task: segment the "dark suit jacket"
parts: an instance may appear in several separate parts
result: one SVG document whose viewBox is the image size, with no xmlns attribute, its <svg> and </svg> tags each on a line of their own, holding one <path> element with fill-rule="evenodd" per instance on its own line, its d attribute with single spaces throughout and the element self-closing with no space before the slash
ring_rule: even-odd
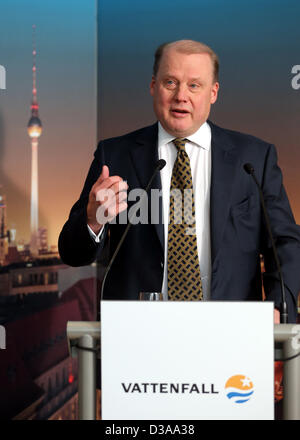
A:
<svg viewBox="0 0 300 440">
<path fill-rule="evenodd" d="M 266 271 L 263 275 L 264 290 L 268 300 L 273 300 L 278 308 L 281 302 L 281 292 L 271 247 L 263 220 L 258 191 L 253 179 L 242 169 L 245 163 L 253 164 L 257 178 L 263 189 L 265 199 L 284 277 L 290 322 L 296 321 L 297 299 L 300 288 L 300 228 L 295 223 L 283 185 L 281 172 L 277 164 L 277 156 L 274 146 L 252 136 L 220 128 L 210 122 L 212 133 L 211 216 L 211 257 L 212 261 L 211 300 L 260 300 L 262 296 L 262 281 L 260 255 L 263 254 Z M 89 234 L 86 222 L 86 209 L 90 189 L 99 176 L 104 164 L 109 165 L 110 175 L 119 175 L 128 182 L 129 190 L 136 188 L 145 188 L 158 160 L 157 139 L 158 126 L 156 124 L 125 135 L 100 142 L 94 156 L 81 196 L 72 209 L 59 237 L 59 251 L 63 261 L 72 266 L 78 266 L 90 264 L 95 260 L 104 244 L 97 245 Z M 162 286 L 164 257 L 163 225 L 139 224 L 132 226 L 110 271 L 106 281 L 104 299 L 137 299 L 139 291 L 160 291 Z M 110 255 L 113 252 L 125 228 L 125 225 L 106 225 L 106 234 L 109 229 Z M 152 188 L 161 188 L 159 172 Z"/>
</svg>

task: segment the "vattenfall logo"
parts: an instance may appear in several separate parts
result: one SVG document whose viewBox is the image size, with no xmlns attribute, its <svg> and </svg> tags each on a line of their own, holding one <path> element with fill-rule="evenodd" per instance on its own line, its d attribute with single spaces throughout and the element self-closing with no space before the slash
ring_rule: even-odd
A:
<svg viewBox="0 0 300 440">
<path fill-rule="evenodd" d="M 234 375 L 227 380 L 225 387 L 227 397 L 237 404 L 241 404 L 246 402 L 250 399 L 254 392 L 254 387 L 253 383 L 250 378 L 244 375 Z"/>
<path fill-rule="evenodd" d="M 6 89 L 6 70 L 4 66 L 0 65 L 0 89 Z"/>
<path fill-rule="evenodd" d="M 217 385 L 213 383 L 174 383 L 144 382 L 139 383 L 121 383 L 122 388 L 125 393 L 152 394 L 186 394 L 215 395 L 219 394 L 224 396 L 224 392 L 220 392 Z M 254 385 L 250 378 L 244 375 L 239 374 L 230 377 L 226 382 L 224 386 L 226 397 L 237 405 L 249 401 L 254 392 Z"/>
</svg>

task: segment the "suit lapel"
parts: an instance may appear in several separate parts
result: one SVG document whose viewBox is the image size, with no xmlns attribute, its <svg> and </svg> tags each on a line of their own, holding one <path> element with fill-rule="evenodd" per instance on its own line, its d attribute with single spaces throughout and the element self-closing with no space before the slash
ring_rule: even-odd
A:
<svg viewBox="0 0 300 440">
<path fill-rule="evenodd" d="M 211 234 L 211 251 L 212 265 L 216 257 L 222 240 L 226 222 L 229 214 L 229 210 L 232 191 L 239 160 L 236 147 L 232 144 L 230 136 L 222 129 L 209 122 L 212 132 L 212 140 L 211 144 L 212 150 L 212 161 L 211 184 L 210 204 Z"/>
<path fill-rule="evenodd" d="M 136 142 L 133 146 L 130 152 L 134 168 L 141 186 L 141 188 L 145 189 L 154 171 L 158 158 L 157 137 L 158 139 L 158 125 L 157 123 L 140 131 L 136 138 Z M 162 200 L 160 196 L 159 201 L 159 223 L 153 225 L 157 234 L 162 247 L 164 250 L 164 229 L 162 221 Z M 157 189 L 161 190 L 161 183 L 160 172 L 157 172 L 151 187 L 153 189 Z M 151 206 L 150 202 L 151 188 L 148 194 L 149 205 L 149 214 L 150 212 Z"/>
<path fill-rule="evenodd" d="M 216 256 L 221 243 L 227 218 L 229 214 L 229 210 L 232 191 L 239 160 L 236 147 L 232 143 L 231 138 L 226 131 L 216 126 L 208 121 L 212 131 L 212 143 L 211 141 L 212 155 L 211 188 L 210 200 L 211 248 L 212 264 Z M 157 137 L 158 135 L 158 124 L 146 128 L 137 135 L 135 144 L 131 148 L 130 153 L 134 168 L 141 186 L 141 188 L 145 188 L 153 172 L 158 159 Z M 162 221 L 162 201 L 160 197 L 159 216 L 159 224 L 153 224 L 163 250 L 164 248 L 164 229 Z M 160 174 L 158 171 L 151 188 L 156 188 L 161 190 L 161 183 Z"/>
</svg>

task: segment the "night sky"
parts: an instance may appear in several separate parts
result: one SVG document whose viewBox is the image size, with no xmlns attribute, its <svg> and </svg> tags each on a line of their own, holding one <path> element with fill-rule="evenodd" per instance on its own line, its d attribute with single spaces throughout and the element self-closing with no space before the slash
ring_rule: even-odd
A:
<svg viewBox="0 0 300 440">
<path fill-rule="evenodd" d="M 222 0 L 153 0 L 149 3 L 133 0 L 128 2 L 101 0 L 98 7 L 98 42 L 96 36 L 96 0 L 55 0 L 49 1 L 1 0 L 0 19 L 0 64 L 5 66 L 7 73 L 7 90 L 0 90 L 0 189 L 7 197 L 8 227 L 17 228 L 17 239 L 29 240 L 30 222 L 30 170 L 31 162 L 30 141 L 26 129 L 30 114 L 31 92 L 31 59 L 32 23 L 37 25 L 37 94 L 43 128 L 39 150 L 39 224 L 48 228 L 49 244 L 56 244 L 58 235 L 72 205 L 79 195 L 98 139 L 119 135 L 155 122 L 149 90 L 154 51 L 161 42 L 185 38 L 200 40 L 211 46 L 219 54 L 221 66 L 219 98 L 212 111 L 211 120 L 221 126 L 255 135 L 276 144 L 279 155 L 279 162 L 284 174 L 284 182 L 298 223 L 300 223 L 300 206 L 298 165 L 300 160 L 300 149 L 298 145 L 300 137 L 300 90 L 291 88 L 292 66 L 300 63 L 300 29 L 298 21 L 300 14 L 299 0 Z M 98 123 L 96 118 L 97 100 L 97 79 L 99 84 L 98 103 Z M 98 79 L 96 74 L 98 45 Z"/>
<path fill-rule="evenodd" d="M 102 0 L 99 9 L 99 81 L 100 87 L 98 125 L 98 139 L 124 133 L 155 121 L 149 92 L 154 52 L 157 46 L 163 42 L 186 38 L 202 41 L 211 46 L 220 57 L 220 89 L 218 101 L 213 107 L 210 119 L 220 126 L 254 135 L 276 145 L 279 156 L 279 163 L 283 171 L 285 184 L 297 222 L 300 223 L 300 198 L 299 193 L 300 179 L 298 171 L 300 160 L 300 90 L 294 90 L 291 86 L 292 75 L 291 70 L 293 65 L 300 64 L 300 29 L 299 25 L 300 5 L 299 0 L 201 0 L 184 0 L 164 1 L 154 0 L 148 3 L 135 0 L 129 2 Z"/>
<path fill-rule="evenodd" d="M 28 240 L 30 235 L 30 197 L 31 151 L 30 139 L 27 133 L 27 124 L 29 120 L 32 88 L 32 25 L 36 23 L 37 59 L 37 97 L 40 108 L 39 114 L 43 125 L 43 131 L 39 143 L 39 225 L 48 228 L 49 244 L 56 245 L 58 234 L 73 204 L 79 195 L 96 143 L 96 6 L 94 1 L 68 0 L 55 1 L 21 0 L 1 0 L 0 11 L 0 64 L 5 66 L 7 75 L 7 90 L 0 90 L 0 176 L 1 192 L 6 194 L 8 225 L 17 229 L 17 240 L 23 239 Z"/>
</svg>

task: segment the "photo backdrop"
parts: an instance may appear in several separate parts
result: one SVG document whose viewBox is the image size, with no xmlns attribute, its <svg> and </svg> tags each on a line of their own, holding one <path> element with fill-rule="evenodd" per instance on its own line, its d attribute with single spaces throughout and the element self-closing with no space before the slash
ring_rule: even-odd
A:
<svg viewBox="0 0 300 440">
<path fill-rule="evenodd" d="M 218 101 L 212 108 L 210 119 L 220 126 L 254 135 L 276 145 L 279 156 L 279 162 L 284 174 L 284 181 L 297 222 L 300 223 L 299 169 L 300 155 L 299 141 L 300 137 L 299 111 L 300 107 L 300 92 L 297 75 L 292 72 L 293 67 L 300 64 L 299 50 L 300 32 L 299 22 L 300 4 L 297 0 L 200 0 L 177 0 L 142 2 L 135 0 L 128 2 L 99 0 L 98 67 L 99 92 L 98 97 L 98 139 L 115 136 L 154 122 L 155 118 L 149 93 L 154 51 L 160 43 L 180 39 L 193 39 L 201 41 L 212 47 L 220 57 L 220 88 Z"/>
<path fill-rule="evenodd" d="M 45 0 L 2 0 L 0 4 L 0 289 L 0 339 L 0 374 L 0 419 L 77 419 L 77 362 L 69 357 L 66 333 L 67 321 L 93 320 L 96 301 L 95 267 L 73 269 L 62 264 L 57 253 L 58 235 L 80 193 L 96 143 L 97 71 L 97 5 L 95 0 Z M 32 254 L 31 241 L 31 140 L 27 131 L 27 125 L 32 115 L 33 72 L 36 76 L 36 93 L 42 132 L 38 140 L 38 217 L 39 235 L 38 254 Z"/>
<path fill-rule="evenodd" d="M 36 38 L 37 97 L 43 129 L 39 142 L 39 224 L 47 228 L 49 244 L 56 246 L 59 232 L 80 192 L 95 146 L 96 134 L 96 4 L 94 0 L 55 1 L 19 0 L 2 0 L 0 7 L 0 64 L 6 68 L 6 90 L 0 90 L 0 176 L 1 192 L 5 194 L 7 205 L 7 227 L 16 229 L 16 240 L 30 240 L 30 199 L 31 153 L 30 139 L 27 133 L 27 125 L 31 113 L 30 109 L 32 93 L 32 25 L 36 25 Z"/>
<path fill-rule="evenodd" d="M 32 85 L 32 25 L 36 26 L 37 97 L 43 129 L 39 142 L 39 225 L 47 229 L 48 247 L 54 255 L 59 233 L 72 205 L 78 198 L 98 140 L 123 134 L 154 122 L 155 118 L 149 93 L 154 51 L 161 42 L 188 38 L 205 42 L 216 51 L 220 59 L 220 97 L 213 107 L 210 119 L 220 126 L 252 134 L 276 144 L 286 187 L 296 219 L 300 224 L 299 165 L 300 153 L 299 145 L 300 67 L 299 49 L 300 31 L 298 21 L 300 6 L 299 0 L 172 0 L 144 2 L 115 0 L 56 0 L 41 2 L 37 0 L 2 0 L 0 7 L 0 197 L 1 222 L 4 214 L 6 230 L 13 231 L 13 243 L 21 249 L 30 240 L 30 202 L 31 148 L 26 126 L 31 115 Z M 69 359 L 65 334 L 66 320 L 93 319 L 88 306 L 96 291 L 93 268 L 88 272 L 64 267 L 55 259 L 49 267 L 35 259 L 27 266 L 28 254 L 15 254 L 20 260 L 0 265 L 0 323 L 6 330 L 6 349 L 0 349 L 0 418 L 76 418 L 76 365 Z M 5 235 L 0 241 L 7 243 L 9 238 Z M 47 285 L 52 285 L 52 292 L 46 291 Z"/>
</svg>

